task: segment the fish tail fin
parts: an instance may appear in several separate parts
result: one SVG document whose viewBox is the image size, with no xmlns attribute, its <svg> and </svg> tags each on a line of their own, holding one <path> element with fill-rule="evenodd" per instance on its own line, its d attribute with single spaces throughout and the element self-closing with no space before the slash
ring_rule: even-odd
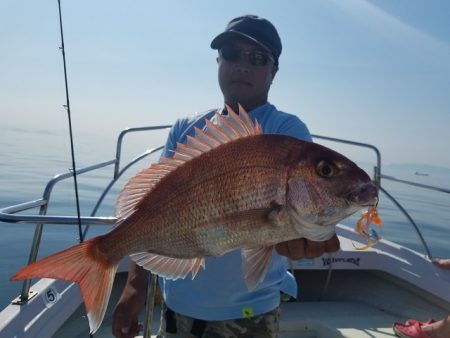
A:
<svg viewBox="0 0 450 338">
<path fill-rule="evenodd" d="M 99 251 L 98 244 L 102 237 L 101 235 L 92 239 L 42 259 L 19 270 L 11 279 L 14 280 L 19 280 L 35 278 L 50 278 L 66 280 L 75 282 L 79 284 L 86 309 L 91 333 L 95 333 L 99 327 L 103 319 L 107 306 L 118 264 L 118 262 L 111 262 Z"/>
</svg>

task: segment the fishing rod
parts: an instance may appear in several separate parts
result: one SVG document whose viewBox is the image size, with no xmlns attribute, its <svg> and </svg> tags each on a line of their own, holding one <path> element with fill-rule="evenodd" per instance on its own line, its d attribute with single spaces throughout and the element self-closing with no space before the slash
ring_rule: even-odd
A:
<svg viewBox="0 0 450 338">
<path fill-rule="evenodd" d="M 66 98 L 66 105 L 64 105 L 67 111 L 69 127 L 70 140 L 72 164 L 76 202 L 78 225 L 80 244 L 84 239 L 84 235 L 82 230 L 80 210 L 78 190 L 77 176 L 75 156 L 71 118 L 68 83 L 66 62 L 63 29 L 61 9 L 61 1 L 58 0 L 59 18 L 60 25 L 61 47 L 64 69 L 65 88 Z M 154 297 L 155 299 L 157 275 L 149 274 L 149 278 L 147 290 L 147 313 L 144 331 L 144 338 L 151 338 L 153 313 Z M 93 334 L 88 334 L 92 338 Z"/>
<path fill-rule="evenodd" d="M 79 198 L 77 176 L 75 156 L 72 127 L 70 105 L 68 83 L 67 70 L 66 63 L 65 50 L 63 28 L 61 8 L 61 4 L 60 0 L 58 0 L 59 17 L 60 31 L 61 41 L 61 45 L 60 49 L 62 53 L 64 73 L 65 87 L 66 103 L 64 106 L 67 112 L 69 128 L 70 142 L 71 153 L 72 167 L 71 169 L 73 173 L 74 184 L 76 204 L 77 216 L 78 221 L 79 243 L 83 242 L 84 238 L 82 229 Z"/>
</svg>

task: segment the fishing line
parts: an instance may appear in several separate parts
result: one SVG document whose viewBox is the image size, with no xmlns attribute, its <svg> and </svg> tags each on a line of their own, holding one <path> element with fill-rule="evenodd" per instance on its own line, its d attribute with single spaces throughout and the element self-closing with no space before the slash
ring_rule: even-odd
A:
<svg viewBox="0 0 450 338">
<path fill-rule="evenodd" d="M 79 201 L 78 188 L 76 166 L 74 146 L 73 137 L 72 127 L 70 106 L 69 95 L 68 82 L 66 62 L 65 54 L 65 50 L 62 19 L 61 8 L 61 4 L 60 0 L 58 0 L 59 17 L 60 29 L 61 41 L 61 45 L 60 49 L 62 52 L 65 85 L 66 103 L 64 106 L 66 109 L 68 118 L 70 141 L 72 167 L 71 169 L 73 173 L 75 194 L 77 215 L 79 236 L 79 243 L 83 242 L 84 238 L 82 230 L 80 211 L 80 205 Z"/>
</svg>

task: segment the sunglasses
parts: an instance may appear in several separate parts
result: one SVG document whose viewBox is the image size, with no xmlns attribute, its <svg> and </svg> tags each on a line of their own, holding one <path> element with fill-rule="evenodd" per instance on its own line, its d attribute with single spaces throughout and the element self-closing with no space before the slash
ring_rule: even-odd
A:
<svg viewBox="0 0 450 338">
<path fill-rule="evenodd" d="M 246 56 L 249 63 L 254 66 L 265 66 L 269 60 L 275 62 L 272 56 L 264 52 L 256 50 L 248 51 L 243 50 L 235 46 L 225 46 L 219 49 L 219 55 L 225 60 L 229 62 L 236 62 L 241 60 L 242 54 Z"/>
</svg>

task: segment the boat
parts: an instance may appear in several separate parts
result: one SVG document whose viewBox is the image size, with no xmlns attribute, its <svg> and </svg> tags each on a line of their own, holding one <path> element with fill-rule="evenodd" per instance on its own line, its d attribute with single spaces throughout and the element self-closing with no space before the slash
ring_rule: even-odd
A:
<svg viewBox="0 0 450 338">
<path fill-rule="evenodd" d="M 341 250 L 312 259 L 303 259 L 290 262 L 290 268 L 298 281 L 299 291 L 297 300 L 281 295 L 281 338 L 300 337 L 332 338 L 337 337 L 393 337 L 392 323 L 410 318 L 445 318 L 450 312 L 450 271 L 445 271 L 432 264 L 430 250 L 418 227 L 408 213 L 383 186 L 383 180 L 395 180 L 395 177 L 381 175 L 381 154 L 375 146 L 357 142 L 313 135 L 315 140 L 350 144 L 354 146 L 369 148 L 375 152 L 377 164 L 374 169 L 373 178 L 384 197 L 390 199 L 409 220 L 424 248 L 424 254 L 383 238 L 374 246 L 365 250 L 358 250 L 364 244 L 359 235 L 351 228 L 342 224 L 337 225 L 336 230 L 341 242 Z M 62 338 L 89 337 L 89 328 L 78 286 L 74 283 L 50 279 L 41 279 L 32 285 L 30 280 L 24 282 L 21 294 L 0 312 L 0 338 Z M 43 224 L 65 224 L 75 226 L 78 222 L 77 216 L 70 215 L 52 216 L 46 214 L 47 207 L 52 197 L 52 189 L 61 182 L 73 178 L 73 170 L 52 177 L 45 187 L 42 198 L 2 208 L 0 212 L 0 222 L 37 224 L 30 254 L 30 263 L 36 259 L 41 236 L 45 236 Z M 131 133 L 166 129 L 171 126 L 129 128 L 121 132 L 117 138 L 116 157 L 111 160 L 94 164 L 77 170 L 77 175 L 83 175 L 110 166 L 114 167 L 110 182 L 100 194 L 90 216 L 81 216 L 80 220 L 84 226 L 84 235 L 94 224 L 114 224 L 115 217 L 97 217 L 96 212 L 111 188 L 131 166 L 152 154 L 156 154 L 163 146 L 158 146 L 145 151 L 125 165 L 121 164 L 123 138 Z M 105 319 L 94 337 L 111 337 L 111 313 L 125 283 L 128 259 L 124 259 L 119 266 Z M 158 302 L 154 305 L 155 276 L 150 281 L 147 304 L 149 308 L 141 314 L 142 323 L 146 323 L 143 337 L 154 336 L 158 330 L 159 308 Z M 420 184 L 419 188 L 437 190 L 444 193 L 450 193 L 447 189 L 427 186 Z M 38 213 L 30 214 L 30 210 L 37 209 Z M 414 182 L 398 180 L 405 184 Z"/>
</svg>

